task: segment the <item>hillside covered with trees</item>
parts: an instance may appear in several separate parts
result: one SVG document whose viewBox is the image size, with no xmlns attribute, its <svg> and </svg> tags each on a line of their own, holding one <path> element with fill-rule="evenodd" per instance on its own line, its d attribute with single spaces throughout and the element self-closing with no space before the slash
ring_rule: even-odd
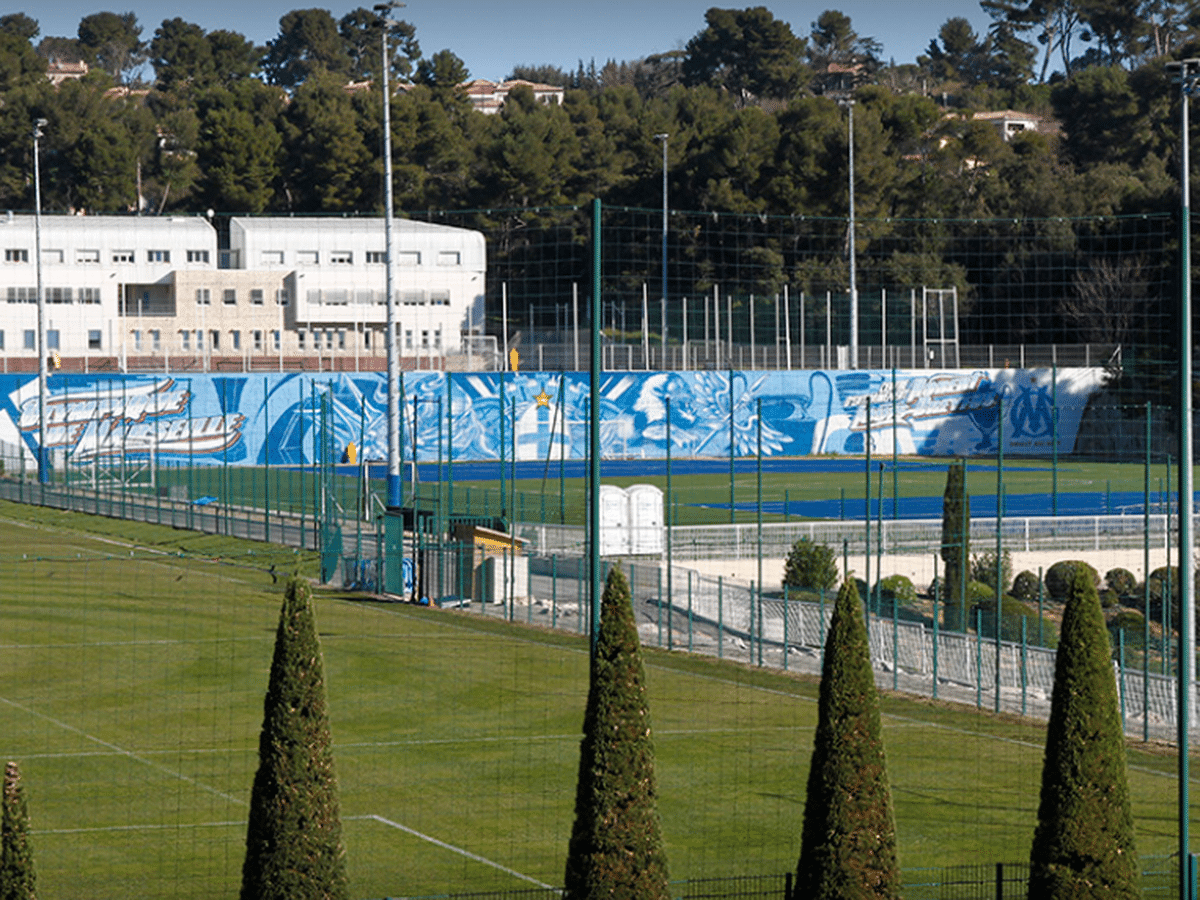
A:
<svg viewBox="0 0 1200 900">
<path fill-rule="evenodd" d="M 1071 216 L 1163 210 L 1176 193 L 1177 102 L 1163 63 L 1194 52 L 1198 18 L 1195 0 L 982 0 L 993 25 L 980 35 L 962 18 L 948 19 L 917 61 L 884 61 L 878 40 L 858 33 L 849 17 L 830 9 L 804 29 L 778 19 L 766 8 L 710 9 L 683 50 L 644 59 L 581 64 L 572 73 L 545 66 L 516 66 L 512 76 L 566 86 L 562 106 L 537 103 L 529 91 L 515 90 L 498 116 L 475 112 L 460 86 L 470 75 L 451 48 L 424 55 L 412 24 L 392 26 L 393 119 L 398 207 L 405 210 L 527 207 L 583 203 L 596 195 L 613 204 L 654 208 L 660 202 L 661 148 L 654 134 L 669 133 L 669 179 L 673 206 L 690 210 L 843 217 L 847 210 L 846 114 L 836 100 L 854 96 L 859 219 Z M 277 38 L 260 47 L 233 31 L 207 31 L 178 17 L 152 26 L 128 14 L 101 12 L 82 19 L 76 37 L 43 36 L 35 19 L 19 12 L 0 19 L 0 205 L 32 209 L 29 132 L 34 118 L 44 118 L 44 208 L 93 212 L 368 212 L 382 209 L 380 46 L 382 18 L 363 7 L 338 20 L 322 9 L 295 10 L 282 17 Z M 972 118 L 973 112 L 1008 109 L 1035 114 L 1059 125 L 1005 139 L 991 122 Z M 78 61 L 89 64 L 88 75 L 52 85 L 46 69 Z"/>
</svg>

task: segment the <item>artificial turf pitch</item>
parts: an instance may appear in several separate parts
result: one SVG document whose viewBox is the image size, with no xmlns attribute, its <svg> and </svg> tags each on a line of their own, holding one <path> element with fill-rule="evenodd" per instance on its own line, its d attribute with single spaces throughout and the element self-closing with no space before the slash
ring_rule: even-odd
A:
<svg viewBox="0 0 1200 900">
<path fill-rule="evenodd" d="M 72 897 L 233 897 L 239 888 L 246 815 L 282 583 L 274 584 L 269 566 L 309 568 L 313 561 L 280 548 L 0 503 L 0 757 L 22 765 L 42 900 Z M 323 646 L 352 897 L 415 896 L 560 884 L 569 833 L 587 680 L 587 639 L 448 611 L 385 603 L 361 596 L 318 591 L 317 620 Z M 815 680 L 648 648 L 646 655 L 664 834 L 673 880 L 781 873 L 796 865 L 816 707 Z M 1037 803 L 1044 732 L 1041 724 L 925 701 L 886 695 L 884 724 L 902 867 L 915 868 L 1027 859 Z M 1140 854 L 1165 856 L 1176 850 L 1176 761 L 1168 751 L 1131 745 L 1128 760 Z"/>
</svg>

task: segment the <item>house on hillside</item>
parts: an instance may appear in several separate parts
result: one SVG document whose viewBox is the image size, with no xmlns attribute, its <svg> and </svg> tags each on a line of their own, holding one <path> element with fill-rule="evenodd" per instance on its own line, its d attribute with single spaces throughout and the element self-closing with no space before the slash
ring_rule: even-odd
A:
<svg viewBox="0 0 1200 900">
<path fill-rule="evenodd" d="M 1060 129 L 1059 123 L 1053 119 L 1030 113 L 1024 113 L 1011 110 L 1001 111 L 980 111 L 972 114 L 971 121 L 988 123 L 997 129 L 1005 142 L 1011 141 L 1013 137 L 1026 132 L 1035 132 L 1050 135 L 1056 135 Z"/>
</svg>

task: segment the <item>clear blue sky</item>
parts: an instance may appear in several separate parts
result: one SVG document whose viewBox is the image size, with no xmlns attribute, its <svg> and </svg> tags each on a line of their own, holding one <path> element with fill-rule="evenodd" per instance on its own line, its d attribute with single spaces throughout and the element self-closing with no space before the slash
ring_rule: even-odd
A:
<svg viewBox="0 0 1200 900">
<path fill-rule="evenodd" d="M 968 18 L 978 33 L 986 31 L 990 21 L 976 0 L 752 0 L 725 2 L 710 0 L 610 0 L 588 4 L 559 0 L 409 0 L 399 16 L 414 24 L 424 55 L 448 48 L 461 57 L 474 77 L 501 79 L 517 64 L 553 64 L 572 70 L 580 61 L 630 60 L 679 48 L 704 27 L 704 13 L 709 7 L 739 8 L 764 4 L 799 35 L 807 35 L 813 22 L 825 9 L 836 8 L 850 16 L 858 33 L 882 41 L 885 59 L 894 58 L 897 63 L 911 62 L 924 51 L 945 20 L 956 15 Z M 201 0 L 185 3 L 156 0 L 53 0 L 37 5 L 17 6 L 9 0 L 0 0 L 0 14 L 22 11 L 39 21 L 42 36 L 75 36 L 80 18 L 99 11 L 135 12 L 147 40 L 164 19 L 179 17 L 210 30 L 222 28 L 237 31 L 258 43 L 265 43 L 277 35 L 280 16 L 295 8 L 326 7 L 337 19 L 357 6 L 371 7 L 377 0 L 323 3 L 318 0 Z"/>
</svg>

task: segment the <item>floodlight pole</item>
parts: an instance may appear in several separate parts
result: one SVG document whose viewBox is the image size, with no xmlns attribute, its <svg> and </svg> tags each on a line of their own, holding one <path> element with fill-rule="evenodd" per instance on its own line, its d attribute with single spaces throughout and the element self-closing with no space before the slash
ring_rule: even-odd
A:
<svg viewBox="0 0 1200 900">
<path fill-rule="evenodd" d="M 848 240 L 849 264 L 849 294 L 850 336 L 849 340 L 850 368 L 858 369 L 859 318 L 856 261 L 856 217 L 855 184 L 854 127 L 854 97 L 847 96 L 837 102 L 848 109 L 848 159 L 849 217 Z"/>
<path fill-rule="evenodd" d="M 48 404 L 48 366 L 45 323 L 45 295 L 43 281 L 41 244 L 41 209 L 39 139 L 43 134 L 42 129 L 49 123 L 43 118 L 37 118 L 32 131 L 34 188 L 35 192 L 35 250 L 38 365 L 38 445 L 37 466 L 39 484 L 49 483 L 51 470 L 46 432 L 46 412 Z"/>
<path fill-rule="evenodd" d="M 382 53 L 383 123 L 385 188 L 385 236 L 387 329 L 386 342 L 387 364 L 387 441 L 388 445 L 387 490 L 387 506 L 398 508 L 402 503 L 401 465 L 400 461 L 399 358 L 394 281 L 395 261 L 393 227 L 394 196 L 390 120 L 390 103 L 388 29 L 394 23 L 387 17 L 394 9 L 406 5 L 396 0 L 374 5 L 382 20 Z"/>
<path fill-rule="evenodd" d="M 1181 270 L 1179 408 L 1179 476 L 1178 480 L 1180 585 L 1180 640 L 1178 682 L 1178 788 L 1180 896 L 1183 900 L 1192 900 L 1195 896 L 1194 874 L 1190 849 L 1189 744 L 1189 721 L 1194 690 L 1192 676 L 1195 648 L 1193 616 L 1193 434 L 1192 396 L 1192 327 L 1190 247 L 1189 98 L 1200 82 L 1200 59 L 1192 58 L 1166 65 L 1178 78 L 1181 89 Z"/>
<path fill-rule="evenodd" d="M 662 353 L 662 367 L 666 369 L 666 348 L 667 344 L 666 307 L 668 284 L 668 273 L 667 269 L 668 257 L 668 144 L 669 134 L 665 133 L 654 134 L 655 139 L 662 141 L 662 223 L 661 246 L 661 295 L 663 314 L 661 341 Z"/>
</svg>

